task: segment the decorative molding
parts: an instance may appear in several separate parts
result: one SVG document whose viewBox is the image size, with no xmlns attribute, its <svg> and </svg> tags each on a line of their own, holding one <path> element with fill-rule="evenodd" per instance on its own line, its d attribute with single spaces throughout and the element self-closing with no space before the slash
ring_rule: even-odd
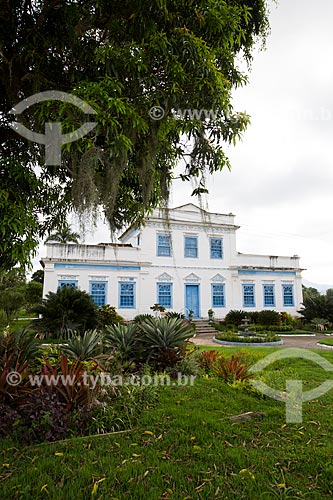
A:
<svg viewBox="0 0 333 500">
<path fill-rule="evenodd" d="M 168 273 L 164 273 L 160 275 L 155 278 L 157 281 L 165 281 L 167 282 L 172 281 L 173 278 Z"/>
<path fill-rule="evenodd" d="M 106 276 L 89 276 L 89 280 L 92 281 L 103 281 L 103 282 L 107 281 L 108 277 Z"/>
<path fill-rule="evenodd" d="M 78 280 L 79 276 L 77 275 L 58 275 L 58 280 L 62 280 L 64 281 L 69 280 L 73 281 L 74 280 Z"/>
<path fill-rule="evenodd" d="M 225 279 L 222 275 L 218 273 L 217 275 L 216 273 L 216 275 L 212 277 L 210 281 L 215 282 L 221 282 L 225 281 Z"/>
<path fill-rule="evenodd" d="M 212 227 L 212 225 L 208 223 L 207 225 L 203 227 L 201 222 L 197 222 L 196 225 L 187 224 L 187 225 L 183 224 L 179 224 L 175 222 L 166 223 L 166 224 L 155 222 L 148 222 L 147 226 L 160 229 L 165 232 L 170 232 L 170 228 L 175 228 L 186 231 L 200 232 L 204 232 L 210 234 L 210 230 L 212 234 L 218 233 L 222 233 L 231 232 L 235 231 L 236 227 Z"/>
<path fill-rule="evenodd" d="M 185 282 L 193 282 L 197 283 L 198 282 L 202 279 L 201 278 L 193 273 L 190 274 L 186 277 L 184 279 Z"/>
<path fill-rule="evenodd" d="M 118 276 L 118 280 L 122 282 L 134 282 L 135 280 L 135 278 L 133 277 L 128 277 Z"/>
</svg>

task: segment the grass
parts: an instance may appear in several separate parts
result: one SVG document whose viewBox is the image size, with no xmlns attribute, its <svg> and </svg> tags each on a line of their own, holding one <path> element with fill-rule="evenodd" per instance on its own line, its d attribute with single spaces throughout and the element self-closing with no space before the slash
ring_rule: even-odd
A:
<svg viewBox="0 0 333 500">
<path fill-rule="evenodd" d="M 137 427 L 126 433 L 69 440 L 61 442 L 21 448 L 9 441 L 2 441 L 0 497 L 6 499 L 38 500 L 48 498 L 54 500 L 119 500 L 131 498 L 138 500 L 256 499 L 293 498 L 319 499 L 331 498 L 333 494 L 333 447 L 332 443 L 333 423 L 332 418 L 333 390 L 319 399 L 303 404 L 303 424 L 285 424 L 285 407 L 282 403 L 231 387 L 216 378 L 198 378 L 193 386 L 165 386 L 160 388 L 160 400 L 155 409 L 141 415 Z M 290 359 L 271 365 L 265 375 L 272 385 L 283 387 L 285 378 L 298 376 L 304 380 L 305 391 L 333 376 L 307 361 Z M 252 362 L 277 349 L 241 348 Z M 250 421 L 232 423 L 230 417 L 247 411 L 260 412 L 260 416 Z M 216 348 L 229 355 L 240 350 L 231 348 Z M 333 362 L 333 353 L 320 351 L 321 355 Z"/>
<path fill-rule="evenodd" d="M 321 340 L 319 343 L 324 345 L 333 346 L 333 338 L 328 338 Z"/>
</svg>

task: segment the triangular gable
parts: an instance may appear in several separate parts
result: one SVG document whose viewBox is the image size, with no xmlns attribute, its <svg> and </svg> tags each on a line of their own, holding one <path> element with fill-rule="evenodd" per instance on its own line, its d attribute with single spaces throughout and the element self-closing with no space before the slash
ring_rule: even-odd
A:
<svg viewBox="0 0 333 500">
<path fill-rule="evenodd" d="M 225 281 L 225 279 L 222 275 L 218 273 L 219 274 L 217 274 L 213 277 L 211 279 L 212 282 L 221 282 Z"/>
<path fill-rule="evenodd" d="M 171 277 L 168 273 L 164 273 L 159 276 L 155 278 L 159 281 L 171 281 L 172 279 L 172 275 Z"/>
<path fill-rule="evenodd" d="M 200 281 L 201 278 L 193 273 L 189 274 L 186 278 L 185 276 L 185 281 L 188 282 L 196 282 Z"/>
</svg>

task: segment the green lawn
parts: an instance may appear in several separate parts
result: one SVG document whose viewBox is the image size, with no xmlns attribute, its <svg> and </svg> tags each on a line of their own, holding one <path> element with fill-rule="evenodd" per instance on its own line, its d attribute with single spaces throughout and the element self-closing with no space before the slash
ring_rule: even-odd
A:
<svg viewBox="0 0 333 500">
<path fill-rule="evenodd" d="M 321 344 L 330 345 L 328 346 L 333 346 L 333 338 L 328 337 L 324 339 L 319 342 Z"/>
<path fill-rule="evenodd" d="M 142 414 L 137 427 L 126 433 L 77 439 L 22 448 L 8 441 L 2 441 L 0 498 L 30 500 L 46 499 L 63 500 L 97 499 L 102 500 L 128 499 L 141 500 L 251 499 L 298 498 L 316 499 L 331 498 L 333 494 L 333 421 L 332 416 L 333 390 L 320 399 L 303 404 L 303 424 L 285 424 L 285 408 L 283 403 L 235 389 L 216 379 L 201 378 L 196 380 L 194 386 L 165 386 L 160 388 L 160 400 L 155 409 Z M 333 376 L 306 360 L 284 360 L 271 365 L 269 375 L 272 385 L 284 387 L 284 379 L 293 376 L 302 377 L 306 390 Z M 229 417 L 248 411 L 261 412 L 256 419 L 240 423 L 232 423 Z M 243 348 L 254 360 L 277 349 Z M 333 362 L 333 353 L 320 351 L 321 355 Z M 237 352 L 227 348 L 226 353 Z"/>
</svg>

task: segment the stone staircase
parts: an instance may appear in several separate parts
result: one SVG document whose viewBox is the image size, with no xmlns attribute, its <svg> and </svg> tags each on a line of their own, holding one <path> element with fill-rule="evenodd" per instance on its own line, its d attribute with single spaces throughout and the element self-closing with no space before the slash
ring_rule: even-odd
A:
<svg viewBox="0 0 333 500">
<path fill-rule="evenodd" d="M 205 338 L 213 338 L 217 332 L 214 328 L 210 325 L 208 320 L 198 319 L 193 320 L 193 322 L 196 327 L 196 337 Z"/>
</svg>

